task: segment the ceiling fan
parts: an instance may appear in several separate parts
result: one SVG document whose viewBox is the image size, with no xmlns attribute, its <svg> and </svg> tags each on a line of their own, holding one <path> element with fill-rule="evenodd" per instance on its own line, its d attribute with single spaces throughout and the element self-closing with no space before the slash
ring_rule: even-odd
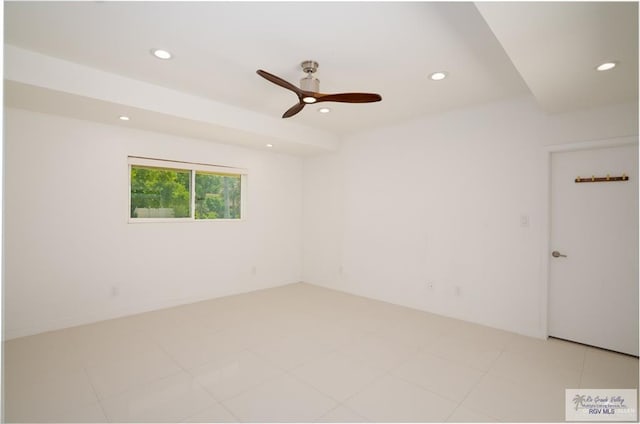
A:
<svg viewBox="0 0 640 424">
<path fill-rule="evenodd" d="M 309 60 L 301 63 L 301 68 L 307 75 L 300 80 L 300 88 L 278 77 L 263 70 L 257 70 L 257 74 L 275 84 L 292 91 L 297 95 L 299 102 L 286 111 L 282 117 L 287 118 L 293 116 L 302 110 L 306 104 L 310 104 L 329 101 L 333 102 L 354 103 L 368 103 L 381 101 L 382 97 L 378 94 L 372 93 L 348 93 L 324 94 L 319 92 L 319 80 L 313 76 L 319 66 L 317 62 Z"/>
</svg>

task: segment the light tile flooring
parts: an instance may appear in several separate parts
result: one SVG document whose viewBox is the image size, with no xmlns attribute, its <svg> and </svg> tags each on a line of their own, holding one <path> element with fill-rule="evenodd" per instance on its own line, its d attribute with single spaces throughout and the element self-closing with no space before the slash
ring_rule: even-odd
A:
<svg viewBox="0 0 640 424">
<path fill-rule="evenodd" d="M 564 421 L 564 388 L 638 388 L 638 359 L 554 339 L 543 341 L 306 284 L 297 284 L 239 295 L 8 341 L 4 345 L 4 417 L 7 422 L 345 422 L 421 422 Z"/>
</svg>

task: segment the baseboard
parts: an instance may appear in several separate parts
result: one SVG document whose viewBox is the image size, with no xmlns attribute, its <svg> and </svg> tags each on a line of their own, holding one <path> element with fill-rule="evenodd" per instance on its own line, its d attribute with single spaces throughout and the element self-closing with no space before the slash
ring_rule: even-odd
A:
<svg viewBox="0 0 640 424">
<path fill-rule="evenodd" d="M 133 315 L 164 309 L 230 296 L 238 295 L 297 283 L 299 282 L 292 282 L 245 290 L 241 290 L 222 294 L 210 294 L 173 299 L 166 299 L 141 305 L 131 305 L 114 309 L 102 311 L 98 313 L 67 317 L 49 321 L 36 325 L 13 328 L 4 327 L 2 335 L 3 341 L 54 331 L 60 330 Z"/>
<path fill-rule="evenodd" d="M 444 314 L 437 312 L 417 307 L 415 305 L 396 302 L 391 302 L 385 299 L 366 294 L 355 292 L 326 285 L 305 281 L 304 283 L 327 289 L 365 298 L 383 302 L 424 312 L 437 315 L 448 318 L 463 321 L 512 333 L 538 339 L 547 339 L 548 337 L 546 333 L 539 331 L 532 332 L 520 331 L 491 323 L 471 320 L 470 319 L 457 316 Z"/>
</svg>

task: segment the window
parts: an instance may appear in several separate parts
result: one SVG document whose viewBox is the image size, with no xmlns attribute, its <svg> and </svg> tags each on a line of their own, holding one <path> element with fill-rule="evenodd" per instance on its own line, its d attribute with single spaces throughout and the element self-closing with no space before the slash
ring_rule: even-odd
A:
<svg viewBox="0 0 640 424">
<path fill-rule="evenodd" d="M 239 220 L 243 218 L 243 200 L 246 171 L 242 169 L 182 162 L 175 162 L 129 156 L 129 177 L 130 195 L 129 218 L 130 222 L 169 221 L 219 220 Z"/>
<path fill-rule="evenodd" d="M 191 171 L 157 168 L 137 166 L 132 165 L 130 174 L 131 180 L 131 192 L 130 218 L 182 218 L 191 216 L 190 207 L 190 187 Z"/>
<path fill-rule="evenodd" d="M 216 219 L 220 218 L 229 219 L 240 219 L 241 193 L 241 179 L 240 175 L 225 175 L 221 174 L 196 172 L 195 179 L 195 190 L 196 194 L 195 213 L 195 219 Z"/>
</svg>

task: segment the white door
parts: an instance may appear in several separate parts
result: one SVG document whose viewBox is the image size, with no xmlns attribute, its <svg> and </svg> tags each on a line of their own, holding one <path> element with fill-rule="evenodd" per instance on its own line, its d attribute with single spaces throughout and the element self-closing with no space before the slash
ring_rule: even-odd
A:
<svg viewBox="0 0 640 424">
<path fill-rule="evenodd" d="M 638 356 L 638 259 L 638 145 L 625 146 L 553 153 L 551 160 L 551 229 L 549 297 L 549 335 L 560 338 Z M 618 176 L 629 175 L 629 181 L 576 183 L 575 178 Z"/>
</svg>

